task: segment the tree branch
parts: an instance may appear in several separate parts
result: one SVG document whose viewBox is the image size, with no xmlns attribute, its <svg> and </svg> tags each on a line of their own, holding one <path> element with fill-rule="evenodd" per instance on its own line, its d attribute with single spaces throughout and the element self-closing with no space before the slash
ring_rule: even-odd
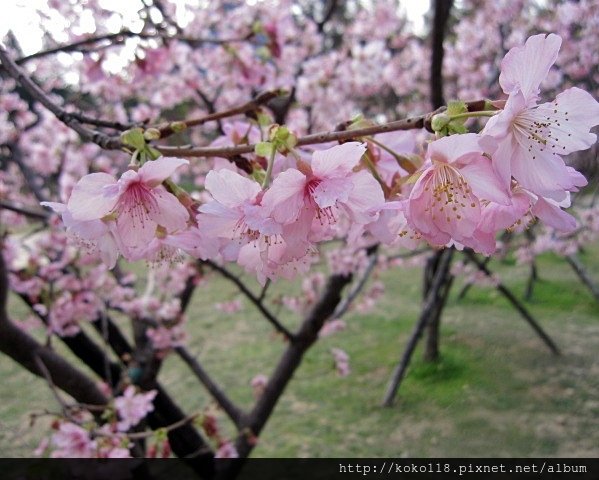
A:
<svg viewBox="0 0 599 480">
<path fill-rule="evenodd" d="M 414 328 L 399 362 L 395 368 L 383 400 L 383 406 L 391 406 L 397 393 L 400 384 L 406 372 L 415 349 L 426 327 L 429 323 L 439 301 L 443 284 L 447 277 L 449 271 L 449 267 L 453 253 L 453 248 L 448 248 L 441 252 L 437 267 L 434 271 L 432 280 L 429 287 L 426 291 L 426 295 L 422 310 L 418 321 Z"/>
<path fill-rule="evenodd" d="M 237 286 L 240 291 L 250 300 L 263 315 L 273 326 L 276 330 L 284 335 L 287 340 L 293 341 L 295 338 L 294 334 L 289 331 L 266 307 L 260 299 L 237 277 L 224 267 L 221 266 L 210 260 L 202 261 L 202 262 L 214 270 L 218 272 Z"/>
<path fill-rule="evenodd" d="M 0 59 L 4 67 L 10 76 L 20 84 L 34 99 L 40 103 L 57 117 L 61 121 L 70 128 L 79 134 L 83 139 L 94 143 L 105 149 L 122 149 L 123 145 L 119 139 L 110 137 L 102 133 L 83 126 L 81 122 L 53 101 L 10 57 L 4 48 L 0 44 Z"/>
<path fill-rule="evenodd" d="M 521 315 L 537 334 L 554 355 L 560 355 L 560 350 L 551 338 L 542 328 L 523 305 L 508 288 L 501 283 L 497 283 L 496 288 L 512 305 Z M 478 258 L 472 249 L 464 249 L 464 253 L 470 260 L 474 262 L 481 272 L 491 278 L 492 274 L 486 264 Z"/>
<path fill-rule="evenodd" d="M 361 276 L 356 281 L 348 293 L 337 306 L 332 316 L 333 319 L 339 318 L 345 314 L 349 309 L 354 300 L 356 299 L 363 289 L 375 268 L 378 258 L 378 245 L 375 245 L 374 251 L 369 256 L 369 261 Z"/>
<path fill-rule="evenodd" d="M 298 138 L 297 146 L 301 146 L 336 141 L 345 141 L 387 132 L 425 128 L 432 132 L 430 124 L 432 118 L 435 114 L 445 111 L 445 106 L 434 111 L 423 115 L 362 128 L 349 130 L 322 132 Z M 193 157 L 220 157 L 227 158 L 253 152 L 255 148 L 255 144 L 230 147 L 198 147 L 194 148 L 161 146 L 155 147 L 166 156 Z M 478 100 L 465 103 L 469 112 L 485 110 L 486 100 Z"/>
<path fill-rule="evenodd" d="M 7 200 L 0 200 L 0 208 L 12 211 L 38 220 L 47 221 L 49 216 L 48 212 L 39 209 L 17 204 Z"/>
<path fill-rule="evenodd" d="M 209 375 L 196 358 L 189 353 L 184 347 L 176 347 L 175 351 L 188 366 L 197 378 L 201 382 L 223 410 L 229 417 L 238 428 L 246 414 L 232 402 L 226 394 Z"/>
<path fill-rule="evenodd" d="M 187 128 L 202 125 L 208 122 L 218 120 L 236 115 L 243 114 L 256 110 L 261 106 L 280 95 L 280 92 L 276 91 L 267 91 L 260 94 L 248 102 L 242 105 L 218 112 L 213 112 L 199 118 L 175 122 Z M 173 128 L 173 123 L 159 128 L 160 134 L 160 138 L 165 138 L 176 132 Z M 204 103 L 209 104 L 206 98 Z"/>
<path fill-rule="evenodd" d="M 249 40 L 249 36 L 224 39 L 212 38 L 199 38 L 187 37 L 179 34 L 171 35 L 159 32 L 152 33 L 144 32 L 133 32 L 129 30 L 123 30 L 116 33 L 102 35 L 91 37 L 70 43 L 61 45 L 34 53 L 16 60 L 17 64 L 22 65 L 32 60 L 41 58 L 63 52 L 65 53 L 74 52 L 90 52 L 95 50 L 94 48 L 88 49 L 84 47 L 97 46 L 97 44 L 102 43 L 102 48 L 116 46 L 123 43 L 129 38 L 152 39 L 172 39 L 181 41 L 190 45 L 195 46 L 208 43 L 218 45 Z"/>
<path fill-rule="evenodd" d="M 255 437 L 261 432 L 286 386 L 301 363 L 304 354 L 318 338 L 318 334 L 324 323 L 333 313 L 341 298 L 342 289 L 352 280 L 351 275 L 332 275 L 328 280 L 327 284 L 319 300 L 304 319 L 297 335 L 297 340 L 290 343 L 282 355 L 261 396 L 252 410 L 244 421 L 242 432 L 237 439 L 236 448 L 241 458 L 246 458 L 253 448 Z M 233 478 L 235 472 L 243 466 L 242 462 L 237 462 L 225 465 L 217 478 Z"/>
<path fill-rule="evenodd" d="M 35 375 L 43 378 L 47 374 L 51 376 L 54 385 L 73 397 L 76 401 L 87 404 L 102 405 L 107 403 L 107 399 L 97 386 L 95 382 L 82 372 L 74 367 L 62 357 L 48 347 L 40 344 L 32 337 L 15 325 L 8 317 L 6 306 L 9 286 L 6 267 L 0 243 L 0 351 L 8 356 Z M 40 369 L 39 361 L 43 363 L 46 371 Z"/>
</svg>

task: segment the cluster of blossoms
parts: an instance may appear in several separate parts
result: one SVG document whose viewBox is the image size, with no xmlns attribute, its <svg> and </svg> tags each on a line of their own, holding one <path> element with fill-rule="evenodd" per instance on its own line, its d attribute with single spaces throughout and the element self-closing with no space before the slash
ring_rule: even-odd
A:
<svg viewBox="0 0 599 480">
<path fill-rule="evenodd" d="M 130 449 L 132 445 L 126 434 L 133 427 L 137 425 L 154 409 L 153 401 L 158 391 L 154 390 L 148 392 L 138 393 L 134 386 L 128 386 L 122 394 L 114 399 L 114 421 L 97 426 L 92 416 L 87 412 L 83 411 L 71 416 L 68 421 L 56 421 L 53 425 L 54 432 L 49 439 L 43 439 L 35 454 L 42 455 L 49 451 L 52 458 L 131 458 Z"/>
<path fill-rule="evenodd" d="M 432 119 L 438 138 L 428 143 L 419 170 L 409 175 L 403 162 L 389 163 L 389 152 L 397 161 L 397 153 L 378 139 L 364 143 L 349 142 L 310 153 L 294 149 L 295 142 L 284 129 L 284 149 L 265 143 L 268 160 L 265 181 L 261 183 L 230 168 L 209 171 L 204 182 L 210 199 L 198 207 L 167 178 L 189 162 L 176 158 L 159 158 L 127 171 L 117 180 L 104 172 L 86 175 L 74 187 L 67 204 L 45 203 L 61 214 L 67 229 L 90 245 L 95 243 L 107 265 L 114 266 L 119 253 L 129 260 L 172 258 L 178 249 L 202 259 L 236 262 L 264 284 L 267 279 L 289 278 L 308 271 L 319 243 L 346 235 L 350 242 L 361 242 L 367 235 L 383 243 L 412 246 L 422 239 L 435 247 L 455 245 L 491 255 L 496 249 L 496 233 L 537 217 L 564 233 L 576 229 L 576 220 L 562 209 L 570 205 L 570 193 L 587 184 L 583 176 L 565 163 L 561 156 L 590 147 L 597 137 L 588 131 L 599 122 L 599 104 L 586 91 L 573 87 L 559 94 L 553 102 L 539 104 L 540 86 L 556 59 L 562 41 L 556 34 L 531 36 L 524 46 L 512 48 L 502 61 L 499 82 L 508 100 L 494 103 L 494 109 L 472 113 L 459 103 Z M 491 116 L 481 133 L 465 133 L 464 122 L 470 116 Z M 398 135 L 394 147 L 404 151 L 414 149 L 415 141 Z M 277 140 L 277 126 L 271 138 Z"/>
<path fill-rule="evenodd" d="M 61 214 L 67 230 L 85 249 L 68 244 L 54 217 L 46 229 L 22 255 L 20 232 L 33 230 L 20 213 L 0 210 L 1 222 L 18 232 L 6 238 L 3 252 L 10 265 L 10 287 L 26 299 L 51 332 L 63 336 L 79 333 L 82 322 L 99 320 L 106 308 L 157 323 L 146 331 L 158 356 L 183 343 L 185 326 L 176 297 L 198 273 L 194 261 L 173 264 L 183 251 L 200 258 L 237 262 L 262 281 L 304 273 L 301 298 L 284 297 L 284 305 L 302 314 L 314 304 L 326 278 L 320 273 L 306 275 L 319 243 L 337 240 L 324 248 L 332 273 L 355 274 L 367 261 L 363 247 L 375 242 L 412 248 L 425 241 L 434 246 L 465 245 L 487 254 L 494 250 L 496 233 L 505 228 L 518 232 L 539 216 L 549 228 L 519 254 L 524 259 L 546 249 L 569 253 L 592 238 L 587 229 L 577 229 L 575 239 L 559 234 L 574 229 L 574 219 L 562 210 L 584 180 L 563 164 L 561 156 L 594 143 L 588 128 L 597 123 L 597 103 L 577 88 L 565 91 L 552 103 L 537 105 L 540 82 L 547 93 L 576 83 L 597 94 L 597 3 L 592 1 L 536 2 L 463 0 L 452 12 L 460 20 L 445 44 L 444 86 L 453 98 L 498 98 L 497 62 L 509 47 L 523 44 L 528 31 L 557 31 L 565 40 L 556 69 L 548 71 L 559 46 L 557 36 L 537 36 L 511 51 L 503 64 L 499 85 L 507 96 L 480 135 L 457 135 L 433 141 L 423 150 L 424 133 L 389 132 L 316 153 L 301 147 L 289 154 L 275 153 L 271 182 L 261 181 L 269 161 L 257 155 L 246 154 L 256 173 L 251 178 L 222 158 L 204 163 L 164 157 L 136 165 L 123 174 L 119 155 L 79 141 L 77 134 L 41 108 L 34 113 L 9 79 L 0 85 L 0 140 L 3 158 L 7 146 L 22 153 L 23 168 L 10 161 L 0 175 L 0 198 L 30 206 L 33 198 L 61 198 L 66 204 L 47 204 Z M 409 32 L 394 0 L 351 3 L 357 21 L 347 22 L 347 11 L 319 27 L 295 3 L 206 1 L 203 8 L 194 8 L 191 2 L 162 2 L 165 16 L 187 18 L 185 32 L 190 38 L 210 35 L 216 42 L 187 44 L 175 38 L 128 38 L 126 43 L 73 54 L 71 69 L 79 79 L 77 89 L 94 101 L 88 114 L 124 123 L 145 122 L 180 107 L 191 117 L 203 115 L 210 102 L 218 112 L 246 101 L 257 91 L 294 86 L 296 101 L 287 113 L 286 124 L 299 135 L 331 128 L 358 112 L 379 120 L 428 110 L 428 42 Z M 53 442 L 59 456 L 75 451 L 78 456 L 119 456 L 130 446 L 119 429 L 112 428 L 113 444 L 79 426 L 65 422 L 74 435 Z M 106 267 L 113 267 L 119 255 L 131 261 L 163 262 L 155 287 L 139 298 L 126 276 L 117 280 Z M 78 18 L 93 18 L 100 36 L 117 17 L 98 2 L 52 2 L 53 14 L 64 17 L 64 25 L 78 25 Z M 254 144 L 263 140 L 260 124 L 224 121 L 224 134 L 212 146 Z M 48 92 L 65 85 L 53 57 L 35 59 L 35 77 Z M 188 142 L 204 145 L 215 137 L 211 125 L 187 130 Z M 184 174 L 206 189 L 190 198 L 174 184 Z M 328 321 L 319 334 L 325 336 L 345 328 L 344 320 Z M 218 439 L 219 456 L 237 455 L 230 440 Z M 460 123 L 449 115 L 438 119 L 441 132 Z M 596 223 L 596 209 L 577 213 L 584 224 Z M 81 34 L 66 29 L 61 38 L 79 42 Z M 396 266 L 423 260 L 423 256 L 389 262 Z M 221 311 L 233 312 L 238 306 L 233 302 L 217 305 Z M 327 154 L 340 168 L 323 165 L 322 156 Z M 253 386 L 258 395 L 265 379 L 259 378 Z M 348 364 L 341 353 L 334 358 L 341 367 Z M 356 307 L 372 307 L 371 296 Z M 368 293 L 381 294 L 379 283 Z M 115 59 L 125 67 L 115 72 Z M 227 38 L 244 40 L 219 43 Z"/>
</svg>

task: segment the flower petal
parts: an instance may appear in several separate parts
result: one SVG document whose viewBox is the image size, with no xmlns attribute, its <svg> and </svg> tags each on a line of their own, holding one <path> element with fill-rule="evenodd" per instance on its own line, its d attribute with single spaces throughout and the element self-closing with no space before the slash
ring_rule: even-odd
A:
<svg viewBox="0 0 599 480">
<path fill-rule="evenodd" d="M 152 220 L 166 229 L 170 233 L 178 230 L 182 230 L 186 228 L 189 217 L 189 212 L 179 201 L 174 195 L 169 192 L 161 185 L 151 190 L 151 194 L 154 198 L 157 208 L 148 209 L 148 215 Z"/>
<path fill-rule="evenodd" d="M 156 160 L 146 162 L 139 170 L 139 176 L 142 181 L 152 187 L 156 186 L 160 184 L 174 173 L 179 167 L 190 164 L 188 160 L 177 158 L 161 157 Z"/>
<path fill-rule="evenodd" d="M 478 198 L 496 202 L 505 205 L 510 205 L 510 199 L 506 189 L 507 185 L 497 176 L 490 160 L 482 155 L 475 158 L 467 164 L 460 168 L 460 172 L 467 181 L 473 192 Z"/>
<path fill-rule="evenodd" d="M 481 138 L 478 134 L 472 133 L 445 137 L 431 142 L 428 146 L 426 157 L 430 159 L 447 163 L 452 163 L 467 155 L 474 154 L 479 154 L 483 152 L 483 148 L 479 142 Z"/>
<path fill-rule="evenodd" d="M 115 206 L 118 200 L 118 195 L 108 194 L 108 190 L 103 187 L 113 185 L 117 182 L 112 176 L 105 173 L 93 173 L 85 176 L 80 179 L 75 186 L 67 203 L 67 208 L 71 212 L 73 219 L 83 221 L 87 220 L 100 219 L 109 213 Z"/>
<path fill-rule="evenodd" d="M 540 197 L 532 209 L 532 213 L 548 225 L 564 233 L 570 233 L 576 229 L 577 223 L 574 217 L 563 210 L 552 202 Z"/>
<path fill-rule="evenodd" d="M 547 75 L 549 70 L 556 60 L 561 44 L 561 37 L 554 34 L 539 34 L 528 38 L 524 46 L 513 47 L 506 55 L 502 61 L 499 82 L 504 92 L 509 95 L 519 88 L 528 102 L 535 101 L 539 91 L 539 87 Z"/>
<path fill-rule="evenodd" d="M 313 153 L 311 168 L 315 176 L 319 178 L 334 176 L 343 176 L 350 173 L 359 162 L 366 149 L 365 144 L 354 142 L 349 142 L 324 150 L 320 150 Z"/>
<path fill-rule="evenodd" d="M 210 192 L 215 200 L 224 205 L 230 207 L 238 206 L 249 200 L 253 200 L 261 190 L 260 184 L 233 171 L 223 169 L 218 171 L 211 170 L 206 177 L 205 185 L 206 189 Z"/>
<path fill-rule="evenodd" d="M 304 191 L 306 184 L 306 176 L 298 170 L 294 169 L 290 169 L 279 174 L 274 180 L 271 186 L 264 195 L 261 202 L 265 209 L 269 211 L 275 221 L 284 224 L 293 222 L 297 219 L 304 204 Z"/>
</svg>

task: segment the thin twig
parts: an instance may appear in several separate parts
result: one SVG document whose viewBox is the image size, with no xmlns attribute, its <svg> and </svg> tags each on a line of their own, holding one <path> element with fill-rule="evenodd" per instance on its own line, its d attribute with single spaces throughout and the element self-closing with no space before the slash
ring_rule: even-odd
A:
<svg viewBox="0 0 599 480">
<path fill-rule="evenodd" d="M 183 347 L 176 347 L 175 351 L 187 365 L 208 391 L 231 420 L 239 427 L 245 414 L 240 408 L 236 406 L 233 402 L 209 375 L 196 358 L 192 355 Z"/>
<path fill-rule="evenodd" d="M 66 125 L 75 131 L 85 140 L 90 141 L 107 150 L 119 150 L 125 147 L 119 139 L 85 127 L 74 115 L 68 112 L 53 101 L 49 97 L 9 56 L 4 48 L 0 46 L 0 59 L 8 73 L 36 100 L 49 110 Z M 423 115 L 358 129 L 317 133 L 298 138 L 297 146 L 351 140 L 386 132 L 425 128 L 431 131 L 430 122 L 434 114 L 444 111 L 446 107 L 441 107 L 433 112 Z M 155 146 L 164 156 L 193 157 L 219 157 L 228 158 L 245 171 L 251 172 L 251 165 L 239 155 L 254 152 L 255 144 L 227 147 L 198 147 L 194 148 L 162 146 Z M 482 111 L 488 103 L 484 100 L 467 102 L 468 111 Z M 205 122 L 205 118 L 196 121 Z"/>
<path fill-rule="evenodd" d="M 33 218 L 44 221 L 48 221 L 47 220 L 49 216 L 48 212 L 36 208 L 32 208 L 27 206 L 16 204 L 7 200 L 0 200 L 0 208 L 8 210 Z"/>
<path fill-rule="evenodd" d="M 515 296 L 506 286 L 499 282 L 495 287 L 512 305 L 521 315 L 537 334 L 554 355 L 558 356 L 561 354 L 559 349 L 551 337 L 547 334 L 519 300 Z M 471 249 L 464 249 L 464 253 L 468 258 L 474 262 L 481 272 L 483 272 L 487 277 L 492 278 L 492 273 L 484 263 L 476 255 Z"/>
<path fill-rule="evenodd" d="M 4 48 L 0 44 L 0 59 L 4 67 L 10 76 L 20 84 L 34 99 L 40 103 L 50 111 L 61 121 L 70 128 L 79 134 L 83 139 L 94 143 L 105 149 L 122 149 L 123 145 L 120 140 L 86 127 L 78 120 L 52 100 L 32 79 L 25 71 L 12 60 Z"/>
<path fill-rule="evenodd" d="M 440 299 L 440 293 L 441 289 L 448 278 L 449 268 L 453 254 L 453 248 L 448 248 L 443 251 L 431 282 L 426 294 L 425 302 L 421 311 L 419 319 L 414 328 L 399 362 L 396 366 L 393 372 L 383 400 L 383 406 L 388 407 L 392 405 L 400 384 L 404 377 L 415 349 L 427 325 L 428 325 L 436 305 Z"/>
<path fill-rule="evenodd" d="M 37 366 L 39 370 L 42 374 L 46 381 L 53 395 L 61 407 L 64 414 L 70 419 L 69 407 L 65 401 L 60 395 L 48 369 L 38 354 L 34 358 Z"/>
<path fill-rule="evenodd" d="M 333 319 L 337 319 L 344 315 L 349 309 L 353 302 L 361 292 L 366 284 L 377 263 L 378 255 L 376 251 L 371 254 L 367 265 L 359 279 L 355 281 L 352 287 L 348 293 L 337 306 L 332 316 Z"/>
<path fill-rule="evenodd" d="M 308 135 L 298 138 L 297 146 L 325 143 L 339 141 L 355 140 L 364 137 L 381 133 L 424 128 L 431 130 L 430 121 L 435 114 L 445 111 L 445 106 L 426 114 L 367 127 L 348 130 L 322 132 Z M 161 146 L 155 147 L 166 156 L 193 157 L 211 157 L 215 156 L 226 158 L 253 152 L 256 144 L 227 147 L 194 147 L 190 148 Z M 487 103 L 483 99 L 466 103 L 469 112 L 482 111 Z"/>
<path fill-rule="evenodd" d="M 140 32 L 136 33 L 129 30 L 123 30 L 119 32 L 91 37 L 67 44 L 61 45 L 34 53 L 30 55 L 17 59 L 16 63 L 20 65 L 32 60 L 63 52 L 65 53 L 74 52 L 89 52 L 94 51 L 94 48 L 85 48 L 99 43 L 104 44 L 99 48 L 114 46 L 124 43 L 126 39 L 130 38 L 151 39 L 171 39 L 178 40 L 193 46 L 204 44 L 214 44 L 218 45 L 249 40 L 249 36 L 223 39 L 213 38 L 198 38 L 188 37 L 181 35 L 170 35 L 158 32 L 154 33 Z M 111 42 L 107 45 L 103 43 Z"/>
<path fill-rule="evenodd" d="M 285 336 L 287 340 L 293 341 L 295 337 L 285 326 L 281 324 L 277 318 L 270 312 L 259 298 L 252 292 L 248 288 L 240 279 L 224 267 L 221 266 L 210 260 L 207 260 L 202 262 L 214 270 L 218 272 L 237 286 L 240 291 L 254 304 L 263 315 L 274 327 L 274 328 Z"/>
</svg>

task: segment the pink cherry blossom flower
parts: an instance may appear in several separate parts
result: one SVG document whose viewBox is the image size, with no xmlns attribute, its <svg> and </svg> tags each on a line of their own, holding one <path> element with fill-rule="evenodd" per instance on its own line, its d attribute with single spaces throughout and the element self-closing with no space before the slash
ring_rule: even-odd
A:
<svg viewBox="0 0 599 480">
<path fill-rule="evenodd" d="M 344 350 L 337 348 L 332 348 L 331 353 L 333 356 L 334 361 L 337 372 L 340 376 L 344 377 L 349 375 L 351 371 L 349 363 L 350 358 L 348 354 Z"/>
<path fill-rule="evenodd" d="M 236 299 L 226 302 L 220 302 L 215 304 L 215 308 L 223 313 L 227 313 L 231 314 L 239 312 L 243 307 L 242 303 L 240 299 Z"/>
<path fill-rule="evenodd" d="M 268 377 L 263 374 L 258 374 L 252 378 L 250 384 L 253 390 L 253 394 L 256 399 L 260 397 L 263 393 L 266 386 L 268 382 Z"/>
<path fill-rule="evenodd" d="M 148 337 L 152 342 L 154 349 L 156 350 L 159 357 L 163 355 L 163 352 L 166 352 L 171 349 L 184 345 L 186 338 L 186 333 L 182 325 L 175 325 L 168 328 L 164 326 L 159 326 L 155 328 L 149 328 L 146 333 Z"/>
<path fill-rule="evenodd" d="M 131 385 L 127 387 L 122 396 L 115 398 L 114 402 L 115 408 L 121 420 L 116 424 L 119 431 L 126 431 L 140 422 L 150 412 L 154 410 L 153 401 L 157 394 L 156 390 L 137 394 L 134 386 Z"/>
<path fill-rule="evenodd" d="M 295 234 L 296 226 L 290 225 L 284 227 L 269 216 L 269 210 L 262 205 L 262 189 L 256 182 L 230 170 L 210 171 L 206 178 L 206 189 L 211 193 L 213 200 L 201 206 L 197 218 L 202 230 L 206 236 L 223 240 L 220 252 L 225 260 L 236 261 L 248 271 L 256 275 L 260 283 L 264 284 L 267 279 L 275 279 L 279 277 L 291 278 L 301 271 L 306 271 L 309 266 L 307 257 L 310 252 L 309 244 L 303 241 L 303 237 Z"/>
<path fill-rule="evenodd" d="M 225 441 L 220 444 L 218 449 L 215 454 L 215 458 L 238 458 L 239 455 L 235 447 L 231 441 Z"/>
<path fill-rule="evenodd" d="M 537 105 L 539 87 L 556 59 L 561 43 L 561 38 L 555 34 L 531 36 L 523 47 L 514 47 L 507 54 L 501 64 L 500 86 L 509 96 L 503 111 L 489 120 L 482 133 L 498 141 L 497 149 L 493 155 L 493 163 L 505 184 L 509 185 L 512 176 L 525 188 L 536 194 L 560 202 L 566 197 L 566 192 L 585 185 L 586 181 L 568 174 L 562 155 L 589 148 L 596 142 L 596 135 L 588 132 L 591 128 L 599 123 L 599 103 L 588 93 L 576 87 L 571 88 L 559 94 L 554 101 Z"/>
<path fill-rule="evenodd" d="M 213 200 L 201 206 L 197 218 L 206 236 L 230 240 L 221 251 L 225 260 L 236 260 L 241 247 L 251 242 L 261 242 L 261 247 L 276 241 L 276 237 L 282 233 L 282 227 L 273 220 L 267 216 L 267 212 L 261 205 L 262 190 L 258 183 L 232 171 L 223 169 L 218 171 L 210 171 L 206 178 L 206 188 L 212 196 Z"/>
<path fill-rule="evenodd" d="M 120 240 L 116 232 L 116 226 L 114 221 L 95 219 L 83 221 L 79 221 L 74 219 L 66 204 L 54 202 L 41 202 L 41 205 L 49 207 L 61 216 L 68 233 L 73 236 L 76 240 L 91 251 L 99 251 L 102 260 L 110 269 L 115 266 L 120 251 L 118 247 Z"/>
<path fill-rule="evenodd" d="M 264 194 L 263 203 L 269 210 L 274 220 L 282 224 L 297 223 L 300 230 L 307 238 L 314 220 L 323 225 L 336 223 L 343 212 L 353 221 L 364 224 L 375 220 L 377 215 L 372 208 L 384 205 L 384 196 L 380 186 L 370 173 L 363 171 L 353 172 L 366 149 L 365 145 L 354 142 L 349 142 L 326 150 L 315 151 L 310 165 L 302 161 L 298 162 L 298 169 L 290 169 L 278 175 L 269 190 Z"/>
<path fill-rule="evenodd" d="M 68 210 L 75 221 L 81 222 L 97 220 L 114 220 L 116 227 L 114 233 L 118 236 L 122 255 L 130 259 L 146 247 L 156 235 L 158 226 L 168 233 L 186 229 L 189 212 L 162 184 L 173 172 L 183 165 L 189 164 L 187 160 L 175 158 L 159 158 L 158 160 L 146 162 L 138 171 L 127 170 L 117 182 L 112 176 L 105 173 L 95 173 L 84 176 L 75 186 L 67 204 Z"/>
<path fill-rule="evenodd" d="M 474 248 L 473 239 L 481 217 L 481 200 L 495 201 L 500 204 L 509 205 L 510 201 L 507 191 L 494 172 L 491 162 L 483 153 L 483 149 L 480 145 L 478 134 L 466 134 L 442 138 L 431 143 L 428 147 L 426 155 L 428 165 L 420 176 L 411 192 L 406 212 L 408 224 L 433 245 L 443 246 L 452 240 Z"/>
<path fill-rule="evenodd" d="M 83 428 L 71 422 L 60 423 L 58 431 L 53 434 L 51 438 L 51 442 L 52 446 L 57 448 L 51 454 L 51 458 L 89 458 L 95 456 L 97 445 L 95 441 L 91 439 L 89 432 Z"/>
<path fill-rule="evenodd" d="M 321 338 L 329 336 L 344 330 L 346 329 L 347 325 L 345 321 L 341 319 L 334 319 L 326 322 L 323 326 L 319 332 L 318 336 Z"/>
</svg>

